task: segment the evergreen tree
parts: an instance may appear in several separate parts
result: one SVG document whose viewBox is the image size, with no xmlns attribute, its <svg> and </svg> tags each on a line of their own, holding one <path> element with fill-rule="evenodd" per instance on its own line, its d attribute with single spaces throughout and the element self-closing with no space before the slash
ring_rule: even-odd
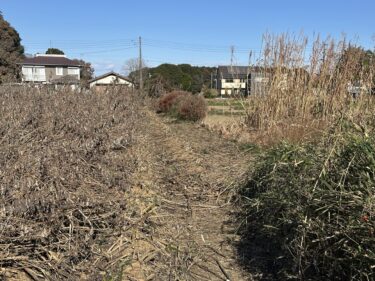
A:
<svg viewBox="0 0 375 281">
<path fill-rule="evenodd" d="M 24 56 L 24 49 L 21 44 L 21 40 L 19 35 L 17 31 L 5 20 L 3 16 L 0 11 L 0 84 L 4 82 L 13 82 L 18 80 L 21 76 L 19 66 L 18 68 L 17 64 Z"/>
</svg>

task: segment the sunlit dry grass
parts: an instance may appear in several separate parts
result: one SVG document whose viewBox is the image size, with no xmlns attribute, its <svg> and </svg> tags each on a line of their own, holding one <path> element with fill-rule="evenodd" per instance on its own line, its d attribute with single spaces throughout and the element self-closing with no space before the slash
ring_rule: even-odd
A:
<svg viewBox="0 0 375 281">
<path fill-rule="evenodd" d="M 261 57 L 255 63 L 269 79 L 265 86 L 266 90 L 263 95 L 252 95 L 244 101 L 247 113 L 246 123 L 249 129 L 259 134 L 271 134 L 280 135 L 277 131 L 291 132 L 291 139 L 303 139 L 308 135 L 310 130 L 324 130 L 341 118 L 350 119 L 360 123 L 365 123 L 371 120 L 375 107 L 374 99 L 370 94 L 374 79 L 374 66 L 372 62 L 365 64 L 363 52 L 350 46 L 344 38 L 337 42 L 330 38 L 323 40 L 318 37 L 311 44 L 306 37 L 286 35 L 277 36 L 265 35 L 263 52 Z M 361 94 L 354 98 L 348 91 L 349 86 L 359 82 L 363 90 Z M 288 135 L 282 134 L 284 138 L 289 139 Z M 298 132 L 303 135 L 297 137 Z"/>
</svg>

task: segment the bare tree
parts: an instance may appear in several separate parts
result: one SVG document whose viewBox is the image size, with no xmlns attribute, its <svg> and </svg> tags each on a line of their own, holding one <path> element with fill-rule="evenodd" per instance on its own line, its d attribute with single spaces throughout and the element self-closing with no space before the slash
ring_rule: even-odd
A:
<svg viewBox="0 0 375 281">
<path fill-rule="evenodd" d="M 137 58 L 129 58 L 124 64 L 121 71 L 123 75 L 130 75 L 130 74 L 135 72 L 139 70 L 139 59 Z M 142 60 L 142 64 L 143 68 L 145 68 L 147 67 L 145 62 L 146 61 Z"/>
<path fill-rule="evenodd" d="M 123 66 L 121 72 L 129 78 L 136 84 L 139 82 L 139 59 L 137 58 L 130 58 L 132 59 L 128 59 Z M 142 60 L 142 71 L 143 77 L 147 77 L 148 68 L 144 60 Z"/>
</svg>

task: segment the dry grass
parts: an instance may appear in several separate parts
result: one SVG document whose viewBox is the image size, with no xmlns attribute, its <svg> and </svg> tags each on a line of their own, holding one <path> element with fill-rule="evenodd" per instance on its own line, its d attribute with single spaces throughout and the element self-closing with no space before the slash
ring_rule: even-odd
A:
<svg viewBox="0 0 375 281">
<path fill-rule="evenodd" d="M 262 53 L 250 67 L 255 66 L 268 80 L 263 84 L 264 94 L 253 94 L 246 98 L 235 100 L 209 100 L 210 114 L 235 114 L 245 112 L 245 120 L 238 122 L 237 118 L 231 125 L 226 122 L 214 127 L 219 131 L 225 131 L 227 136 L 246 142 L 253 142 L 267 147 L 283 141 L 288 141 L 294 143 L 301 143 L 308 140 L 318 140 L 333 124 L 342 119 L 350 120 L 359 124 L 373 126 L 374 122 L 373 113 L 375 109 L 375 97 L 369 93 L 373 90 L 375 78 L 375 58 L 371 59 L 365 57 L 362 51 L 349 45 L 344 38 L 337 42 L 330 38 L 323 40 L 318 37 L 312 42 L 308 42 L 308 38 L 301 36 L 293 36 L 286 34 L 279 36 L 273 36 L 265 34 Z M 362 93 L 354 97 L 348 92 L 349 86 L 358 83 L 362 86 Z"/>
<path fill-rule="evenodd" d="M 354 99 L 348 92 L 348 85 L 358 82 L 369 92 L 373 86 L 375 69 L 372 61 L 366 64 L 363 53 L 347 44 L 345 38 L 338 42 L 329 38 L 325 40 L 318 38 L 308 44 L 308 39 L 302 36 L 295 36 L 285 35 L 277 36 L 265 35 L 263 53 L 256 63 L 270 80 L 265 84 L 266 94 L 251 96 L 245 101 L 247 112 L 247 118 L 246 123 L 250 130 L 261 135 L 272 135 L 277 138 L 293 140 L 308 138 L 311 124 L 311 131 L 325 129 L 342 117 L 348 118 L 360 123 L 368 121 L 375 109 L 374 99 L 371 95 L 363 93 Z M 280 127 L 285 132 L 291 132 L 290 136 L 284 133 L 280 135 Z M 293 128 L 305 128 L 298 131 Z M 297 138 L 297 132 L 302 135 Z"/>
</svg>

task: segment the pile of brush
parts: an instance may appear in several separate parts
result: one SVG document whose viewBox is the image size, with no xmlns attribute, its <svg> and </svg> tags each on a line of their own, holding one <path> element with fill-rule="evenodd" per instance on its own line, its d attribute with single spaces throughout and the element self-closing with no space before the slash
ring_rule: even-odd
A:
<svg viewBox="0 0 375 281">
<path fill-rule="evenodd" d="M 0 277 L 22 279 L 23 275 L 32 280 L 92 280 L 110 267 L 116 257 L 108 250 L 114 241 L 129 224 L 128 214 L 132 213 L 123 202 L 130 185 L 130 176 L 136 166 L 129 151 L 134 143 L 134 137 L 140 121 L 137 104 L 129 93 L 111 91 L 105 95 L 95 94 L 82 94 L 61 91 L 57 92 L 46 89 L 18 89 L 2 89 L 0 96 Z"/>
<path fill-rule="evenodd" d="M 375 276 L 375 140 L 362 126 L 342 125 L 339 130 L 317 143 L 300 145 L 281 144 L 267 151 L 260 158 L 247 183 L 240 191 L 243 199 L 241 231 L 245 247 L 241 251 L 256 263 L 247 264 L 254 269 L 257 265 L 262 272 L 272 271 L 277 280 L 374 280 Z"/>
</svg>

